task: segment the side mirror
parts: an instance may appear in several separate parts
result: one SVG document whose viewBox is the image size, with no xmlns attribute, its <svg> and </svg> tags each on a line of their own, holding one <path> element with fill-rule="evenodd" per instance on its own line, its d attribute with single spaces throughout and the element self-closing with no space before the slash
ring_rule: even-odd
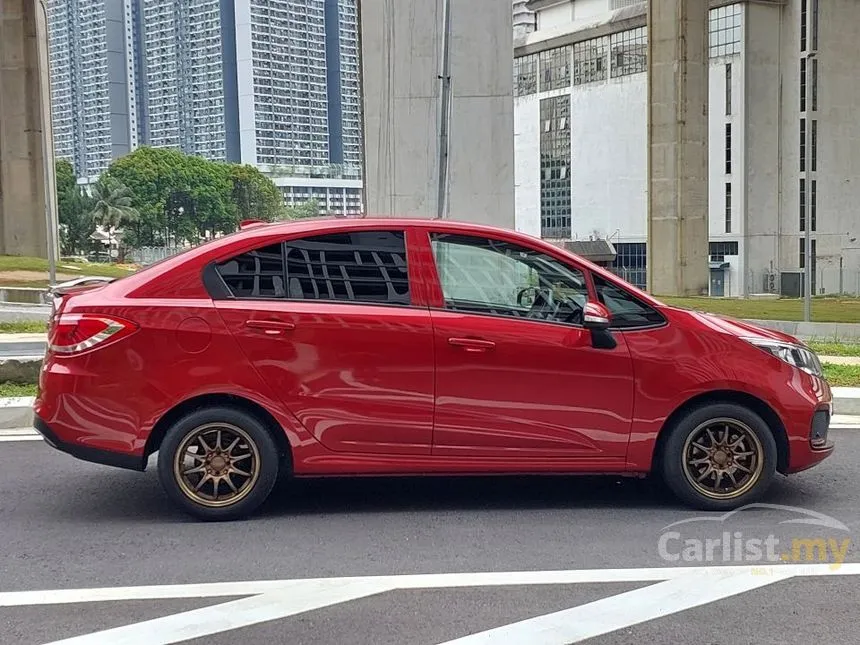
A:
<svg viewBox="0 0 860 645">
<path fill-rule="evenodd" d="M 599 303 L 593 302 L 587 302 L 584 311 L 584 327 L 593 331 L 601 331 L 608 330 L 611 322 L 611 314 L 605 306 Z"/>
</svg>

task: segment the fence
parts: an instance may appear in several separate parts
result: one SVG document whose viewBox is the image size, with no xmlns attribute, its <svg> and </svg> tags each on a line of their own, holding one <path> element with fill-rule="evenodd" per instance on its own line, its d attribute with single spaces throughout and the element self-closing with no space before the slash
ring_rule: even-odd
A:
<svg viewBox="0 0 860 645">
<path fill-rule="evenodd" d="M 778 271 L 749 271 L 747 275 L 747 293 L 752 294 L 771 294 L 787 297 L 801 297 L 803 293 L 804 275 L 801 269 L 795 268 Z M 860 270 L 835 267 L 819 267 L 814 271 L 812 290 L 814 296 L 860 296 Z"/>
<path fill-rule="evenodd" d="M 135 264 L 148 265 L 166 258 L 185 250 L 183 247 L 155 247 L 149 246 L 131 250 L 127 255 Z"/>
</svg>

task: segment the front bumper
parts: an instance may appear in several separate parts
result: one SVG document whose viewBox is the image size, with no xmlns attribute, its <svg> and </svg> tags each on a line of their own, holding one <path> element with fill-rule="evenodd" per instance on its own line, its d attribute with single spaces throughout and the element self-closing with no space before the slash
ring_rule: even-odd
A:
<svg viewBox="0 0 860 645">
<path fill-rule="evenodd" d="M 37 416 L 34 420 L 34 427 L 42 436 L 47 444 L 56 449 L 71 455 L 81 460 L 99 464 L 137 471 L 144 471 L 146 466 L 146 460 L 139 456 L 124 454 L 62 441 L 44 420 Z"/>
</svg>

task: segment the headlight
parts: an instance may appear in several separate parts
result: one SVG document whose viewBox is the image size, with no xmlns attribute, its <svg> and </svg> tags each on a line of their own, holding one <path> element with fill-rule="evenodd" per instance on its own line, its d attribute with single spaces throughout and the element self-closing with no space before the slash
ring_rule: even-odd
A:
<svg viewBox="0 0 860 645">
<path fill-rule="evenodd" d="M 814 376 L 823 377 L 822 366 L 816 354 L 805 346 L 761 338 L 744 338 L 744 340 L 781 360 Z"/>
</svg>

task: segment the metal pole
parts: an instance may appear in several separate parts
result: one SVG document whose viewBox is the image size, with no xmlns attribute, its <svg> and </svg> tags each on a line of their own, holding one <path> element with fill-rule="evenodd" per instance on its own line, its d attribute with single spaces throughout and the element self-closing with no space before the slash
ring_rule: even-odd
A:
<svg viewBox="0 0 860 645">
<path fill-rule="evenodd" d="M 805 222 L 804 233 L 804 321 L 811 322 L 812 294 L 812 273 L 813 269 L 812 260 L 812 238 L 811 234 L 812 226 L 812 179 L 813 175 L 811 164 L 812 157 L 811 153 L 812 145 L 812 121 L 813 113 L 809 108 L 806 113 L 805 141 L 804 146 L 805 189 L 804 218 Z M 809 72 L 814 53 L 809 53 L 807 57 L 807 78 L 809 78 Z"/>
<path fill-rule="evenodd" d="M 443 0 L 443 21 L 441 67 L 439 76 L 440 84 L 439 133 L 439 165 L 438 174 L 437 219 L 444 219 L 447 213 L 448 199 L 449 143 L 451 78 L 450 73 L 450 44 L 451 22 L 451 0 Z"/>
</svg>

